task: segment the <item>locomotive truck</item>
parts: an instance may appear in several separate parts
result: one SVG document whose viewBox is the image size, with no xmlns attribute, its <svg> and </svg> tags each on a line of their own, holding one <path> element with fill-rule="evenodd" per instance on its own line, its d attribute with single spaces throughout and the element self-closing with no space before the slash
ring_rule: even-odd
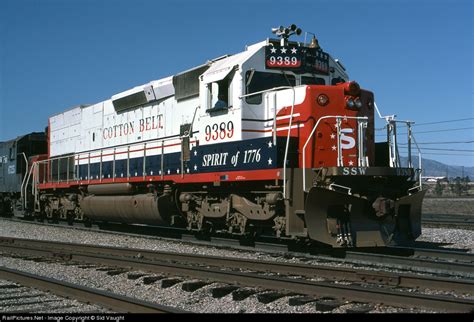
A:
<svg viewBox="0 0 474 322">
<path fill-rule="evenodd" d="M 308 43 L 289 40 L 290 35 L 302 33 L 295 25 L 272 29 L 279 38 L 270 39 L 248 46 L 241 53 L 219 57 L 181 73 L 132 88 L 92 105 L 81 105 L 49 117 L 47 131 L 47 151 L 22 169 L 20 194 L 1 199 L 5 213 L 12 211 L 31 218 L 85 222 L 112 222 L 180 227 L 203 234 L 220 234 L 245 236 L 272 235 L 276 237 L 311 241 L 335 247 L 369 247 L 412 243 L 421 233 L 421 205 L 424 193 L 420 186 L 420 170 L 412 167 L 410 151 L 408 166 L 402 167 L 397 146 L 396 119 L 386 117 L 387 142 L 376 143 L 374 135 L 375 109 L 374 94 L 350 80 L 343 65 L 322 49 L 315 37 Z M 1 194 L 5 197 L 5 181 L 1 182 Z M 408 140 L 411 145 L 412 136 L 409 130 Z"/>
</svg>

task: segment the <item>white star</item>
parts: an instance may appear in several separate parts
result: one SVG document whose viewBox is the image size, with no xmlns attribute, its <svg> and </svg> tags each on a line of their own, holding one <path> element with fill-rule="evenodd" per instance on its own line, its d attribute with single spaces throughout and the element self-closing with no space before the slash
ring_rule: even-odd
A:
<svg viewBox="0 0 474 322">
<path fill-rule="evenodd" d="M 333 152 L 334 151 L 338 150 L 337 149 L 337 148 L 334 144 L 332 147 Z"/>
<path fill-rule="evenodd" d="M 153 171 L 151 169 L 150 174 L 151 175 L 153 175 Z"/>
<path fill-rule="evenodd" d="M 272 165 L 272 160 L 270 157 L 268 160 L 268 165 Z"/>
<path fill-rule="evenodd" d="M 276 53 L 276 48 L 271 47 L 273 48 L 269 49 L 271 50 L 271 53 Z"/>
<path fill-rule="evenodd" d="M 333 133 L 330 135 L 331 139 L 335 139 L 336 135 Z"/>
<path fill-rule="evenodd" d="M 286 54 L 287 49 L 284 47 L 281 48 L 281 53 Z"/>
<path fill-rule="evenodd" d="M 268 147 L 271 148 L 272 148 L 272 143 L 270 140 L 268 143 Z"/>
<path fill-rule="evenodd" d="M 168 174 L 170 174 L 170 170 L 168 168 L 167 173 Z"/>
<path fill-rule="evenodd" d="M 161 169 L 160 171 L 159 169 L 159 175 L 163 174 L 162 173 Z"/>
<path fill-rule="evenodd" d="M 297 50 L 297 49 L 293 47 L 291 50 L 292 55 L 293 54 L 296 54 Z"/>
<path fill-rule="evenodd" d="M 178 170 L 177 168 L 177 174 L 181 173 L 180 172 L 179 168 Z"/>
<path fill-rule="evenodd" d="M 346 121 L 348 120 L 346 115 L 344 115 L 343 120 Z"/>
<path fill-rule="evenodd" d="M 354 164 L 352 160 L 349 161 L 349 166 L 353 166 L 353 164 Z"/>
<path fill-rule="evenodd" d="M 194 170 L 197 171 L 197 165 L 194 165 Z"/>
<path fill-rule="evenodd" d="M 194 156 L 197 156 L 197 150 L 194 150 Z"/>
<path fill-rule="evenodd" d="M 186 171 L 188 174 L 190 172 L 189 168 L 187 168 Z"/>
</svg>

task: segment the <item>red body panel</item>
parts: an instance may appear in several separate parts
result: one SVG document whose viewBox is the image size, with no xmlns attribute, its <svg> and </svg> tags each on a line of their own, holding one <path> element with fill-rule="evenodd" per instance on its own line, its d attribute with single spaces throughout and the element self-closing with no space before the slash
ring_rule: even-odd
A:
<svg viewBox="0 0 474 322">
<path fill-rule="evenodd" d="M 295 114 L 299 113 L 301 115 L 293 118 L 293 124 L 304 124 L 304 127 L 298 126 L 291 130 L 291 136 L 298 139 L 299 166 L 303 168 L 303 148 L 310 134 L 317 122 L 321 117 L 334 115 L 338 116 L 357 117 L 368 116 L 368 125 L 366 137 L 367 156 L 369 157 L 369 163 L 372 163 L 374 159 L 374 153 L 373 149 L 374 141 L 374 129 L 373 125 L 374 111 L 369 108 L 368 102 L 373 100 L 373 93 L 366 91 L 361 91 L 360 96 L 363 106 L 359 109 L 350 109 L 346 107 L 344 88 L 343 86 L 307 86 L 305 99 L 303 103 L 295 106 L 293 113 Z M 337 157 L 336 122 L 335 118 L 321 120 L 316 131 L 307 146 L 306 151 L 306 168 L 313 168 L 337 166 Z M 343 158 L 344 166 L 357 166 L 357 146 L 356 144 L 351 148 L 343 149 Z M 356 142 L 358 133 L 357 124 L 356 120 L 347 119 L 342 121 L 341 128 L 353 130 L 351 134 L 347 133 L 346 135 Z M 329 103 L 325 106 L 320 106 L 317 102 L 317 97 L 321 94 L 326 94 L 329 98 Z M 291 115 L 291 106 L 278 114 L 278 116 Z M 277 122 L 278 126 L 288 126 L 288 119 Z M 287 131 L 281 131 L 276 133 L 280 137 L 286 137 Z M 346 146 L 349 146 L 351 141 L 346 141 Z"/>
</svg>

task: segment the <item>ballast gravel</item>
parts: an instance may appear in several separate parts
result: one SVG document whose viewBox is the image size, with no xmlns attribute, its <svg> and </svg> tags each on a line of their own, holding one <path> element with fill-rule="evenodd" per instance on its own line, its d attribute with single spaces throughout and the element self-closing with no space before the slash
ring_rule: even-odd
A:
<svg viewBox="0 0 474 322">
<path fill-rule="evenodd" d="M 441 228 L 422 228 L 422 235 L 416 241 L 423 241 L 430 242 L 439 243 L 443 244 L 442 248 L 447 248 L 466 249 L 470 253 L 474 253 L 474 230 L 457 229 Z"/>
<path fill-rule="evenodd" d="M 205 312 L 252 313 L 257 312 L 316 313 L 321 311 L 316 310 L 314 301 L 300 306 L 288 306 L 288 296 L 279 299 L 267 304 L 260 303 L 255 294 L 242 301 L 234 301 L 231 294 L 219 299 L 212 298 L 210 290 L 220 285 L 215 283 L 203 287 L 193 292 L 186 292 L 181 289 L 183 281 L 169 288 L 162 289 L 159 282 L 146 285 L 142 281 L 148 274 L 133 280 L 127 278 L 127 273 L 111 276 L 104 271 L 99 271 L 93 268 L 65 265 L 58 263 L 45 263 L 6 257 L 0 257 L 0 265 L 71 282 L 90 287 L 107 290 L 120 294 L 196 312 Z M 56 227 L 26 222 L 18 222 L 0 219 L 0 236 L 46 240 L 53 240 L 65 242 L 90 244 L 174 252 L 221 256 L 302 263 L 317 265 L 328 265 L 328 262 L 315 259 L 303 260 L 297 257 L 289 256 L 285 258 L 280 255 L 262 252 L 235 250 L 205 245 L 196 245 L 181 241 L 158 238 L 116 234 L 112 233 L 82 230 L 64 227 Z M 443 242 L 454 248 L 461 248 L 473 251 L 473 230 L 433 228 L 423 228 L 423 241 Z M 384 305 L 371 305 L 369 312 L 433 312 L 429 310 L 392 308 Z M 328 312 L 337 313 L 343 313 L 355 308 L 360 304 L 348 303 L 339 303 L 341 305 Z M 330 265 L 341 267 L 350 267 L 355 265 L 334 261 Z M 429 294 L 440 294 L 439 291 L 423 290 Z M 369 269 L 378 270 L 378 267 L 365 267 Z M 471 294 L 466 294 L 466 298 L 472 298 Z"/>
<path fill-rule="evenodd" d="M 288 301 L 289 297 L 287 296 L 266 304 L 259 302 L 256 293 L 241 301 L 234 301 L 231 294 L 215 300 L 211 295 L 211 289 L 224 284 L 214 283 L 205 286 L 193 292 L 182 291 L 182 282 L 165 289 L 161 288 L 159 282 L 145 285 L 142 277 L 132 280 L 127 278 L 127 273 L 111 276 L 105 271 L 89 268 L 79 268 L 80 265 L 64 265 L 60 263 L 46 263 L 8 257 L 0 257 L 0 265 L 10 268 L 19 268 L 23 271 L 48 277 L 59 279 L 93 288 L 109 291 L 129 297 L 134 297 L 142 300 L 179 308 L 188 311 L 200 313 L 344 313 L 349 309 L 357 307 L 360 303 L 341 302 L 339 306 L 329 311 L 323 312 L 316 309 L 315 301 L 299 306 L 289 306 Z M 413 312 L 418 313 L 435 311 L 418 309 L 404 309 L 381 305 L 371 305 L 369 313 L 380 313 Z M 36 313 L 47 311 L 49 307 L 40 307 Z M 100 313 L 104 310 L 96 310 Z"/>
<path fill-rule="evenodd" d="M 25 313 L 29 312 L 40 313 L 90 313 L 94 312 L 101 313 L 111 313 L 107 310 L 95 305 L 82 303 L 73 299 L 70 299 L 58 296 L 32 288 L 23 286 L 19 284 L 4 280 L 0 280 L 0 311 L 4 314 Z"/>
<path fill-rule="evenodd" d="M 11 221 L 0 217 L 0 236 L 5 237 L 12 237 L 45 240 L 49 240 L 74 243 L 79 243 L 95 245 L 104 245 L 116 247 L 123 247 L 161 251 L 178 252 L 219 256 L 224 253 L 227 256 L 233 256 L 249 258 L 255 258 L 255 251 L 251 251 L 247 252 L 239 250 L 234 251 L 220 247 L 204 246 L 189 243 L 177 240 L 159 238 L 134 235 L 127 235 L 105 232 L 107 231 L 91 231 L 72 228 L 66 226 L 62 227 L 58 227 L 27 222 Z M 439 247 L 464 249 L 471 253 L 474 252 L 474 231 L 470 230 L 441 228 L 423 228 L 422 235 L 416 240 L 419 241 L 442 243 Z M 261 254 L 258 259 L 269 259 L 280 256 Z"/>
</svg>

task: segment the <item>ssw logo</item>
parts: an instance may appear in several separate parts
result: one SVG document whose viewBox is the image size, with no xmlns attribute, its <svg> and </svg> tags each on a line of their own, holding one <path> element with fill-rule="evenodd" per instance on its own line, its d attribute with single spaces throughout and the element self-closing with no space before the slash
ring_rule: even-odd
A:
<svg viewBox="0 0 474 322">
<path fill-rule="evenodd" d="M 355 145 L 355 139 L 351 136 L 350 136 L 346 134 L 351 134 L 353 133 L 353 129 L 351 128 L 343 128 L 345 129 L 341 129 L 341 148 L 344 149 L 352 149 Z"/>
</svg>

